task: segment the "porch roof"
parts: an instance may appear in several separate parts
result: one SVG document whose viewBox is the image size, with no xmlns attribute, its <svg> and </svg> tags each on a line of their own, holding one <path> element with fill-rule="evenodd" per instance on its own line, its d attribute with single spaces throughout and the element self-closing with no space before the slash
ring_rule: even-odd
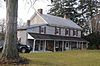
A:
<svg viewBox="0 0 100 66">
<path fill-rule="evenodd" d="M 29 33 L 34 39 L 39 40 L 50 40 L 63 41 L 72 41 L 85 42 L 89 42 L 85 40 L 85 39 L 77 37 L 70 37 L 64 36 L 52 35 L 43 34 L 33 33 Z"/>
</svg>

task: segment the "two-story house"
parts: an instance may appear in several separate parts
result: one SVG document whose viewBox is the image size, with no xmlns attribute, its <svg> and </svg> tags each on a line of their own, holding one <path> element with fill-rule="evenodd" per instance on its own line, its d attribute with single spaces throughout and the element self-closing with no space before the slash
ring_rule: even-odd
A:
<svg viewBox="0 0 100 66">
<path fill-rule="evenodd" d="M 67 18 L 67 19 L 59 17 L 46 14 L 41 13 L 44 11 L 41 9 L 39 9 L 37 13 L 36 11 L 33 16 L 30 18 L 31 19 L 27 21 L 27 26 L 18 28 L 18 34 L 17 32 L 18 38 L 18 40 L 23 44 L 27 44 L 33 47 L 33 52 L 36 51 L 54 51 L 52 52 L 59 51 L 69 50 L 76 49 L 83 49 L 88 47 L 88 42 L 85 40 L 81 38 L 81 34 L 82 28 L 75 23 L 71 20 Z"/>
</svg>

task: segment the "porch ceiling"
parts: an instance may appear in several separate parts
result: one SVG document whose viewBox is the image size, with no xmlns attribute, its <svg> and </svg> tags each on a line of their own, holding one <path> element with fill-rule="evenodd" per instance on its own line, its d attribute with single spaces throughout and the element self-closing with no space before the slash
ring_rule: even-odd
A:
<svg viewBox="0 0 100 66">
<path fill-rule="evenodd" d="M 39 40 L 53 40 L 66 41 L 76 41 L 89 42 L 85 40 L 85 39 L 77 37 L 71 37 L 63 36 L 51 35 L 43 34 L 33 33 L 29 33 L 34 39 Z"/>
</svg>

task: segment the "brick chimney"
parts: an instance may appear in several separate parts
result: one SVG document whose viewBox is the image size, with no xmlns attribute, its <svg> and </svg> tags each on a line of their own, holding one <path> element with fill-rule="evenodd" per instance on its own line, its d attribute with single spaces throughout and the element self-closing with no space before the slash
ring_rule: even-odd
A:
<svg viewBox="0 0 100 66">
<path fill-rule="evenodd" d="M 43 9 L 38 9 L 38 12 L 41 14 L 43 14 Z"/>
<path fill-rule="evenodd" d="M 30 24 L 30 20 L 27 20 L 27 25 L 29 28 Z"/>
</svg>

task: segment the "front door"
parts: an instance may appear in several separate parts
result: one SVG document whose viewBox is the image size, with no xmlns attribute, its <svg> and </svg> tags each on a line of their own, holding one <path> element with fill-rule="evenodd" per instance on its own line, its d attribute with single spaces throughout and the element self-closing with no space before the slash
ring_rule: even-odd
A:
<svg viewBox="0 0 100 66">
<path fill-rule="evenodd" d="M 65 44 L 64 48 L 65 46 L 65 50 L 69 50 L 69 42 L 65 42 L 64 46 Z"/>
</svg>

